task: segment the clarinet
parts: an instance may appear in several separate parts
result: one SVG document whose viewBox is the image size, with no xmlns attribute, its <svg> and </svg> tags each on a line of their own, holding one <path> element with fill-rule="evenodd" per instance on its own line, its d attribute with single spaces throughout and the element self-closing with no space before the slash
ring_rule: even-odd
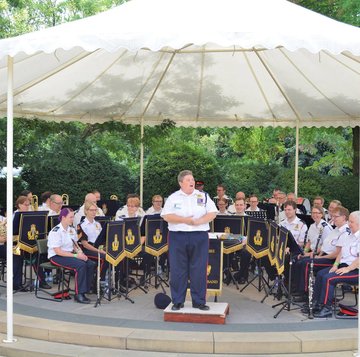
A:
<svg viewBox="0 0 360 357">
<path fill-rule="evenodd" d="M 309 320 L 314 318 L 313 311 L 313 300 L 314 284 L 315 280 L 314 273 L 314 257 L 318 249 L 318 246 L 320 241 L 322 237 L 323 228 L 321 227 L 319 231 L 319 234 L 317 239 L 315 248 L 311 258 L 310 265 L 310 269 L 308 283 L 308 297 L 309 311 L 308 316 Z"/>
<path fill-rule="evenodd" d="M 97 275 L 97 300 L 95 306 L 96 308 L 98 304 L 99 306 L 100 304 L 100 290 L 101 268 L 100 252 L 100 248 L 101 250 L 103 246 L 99 246 L 98 249 L 98 258 Z"/>
</svg>

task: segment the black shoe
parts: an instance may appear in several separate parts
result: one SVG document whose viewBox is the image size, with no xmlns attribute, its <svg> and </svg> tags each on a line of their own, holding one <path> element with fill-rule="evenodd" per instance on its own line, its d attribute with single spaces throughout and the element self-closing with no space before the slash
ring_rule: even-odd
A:
<svg viewBox="0 0 360 357">
<path fill-rule="evenodd" d="M 182 303 L 174 303 L 172 307 L 171 306 L 171 310 L 176 311 L 181 310 L 179 309 L 184 307 L 184 304 Z"/>
<path fill-rule="evenodd" d="M 91 300 L 84 294 L 82 294 L 84 298 L 84 300 L 89 302 L 89 304 Z"/>
<path fill-rule="evenodd" d="M 331 307 L 330 307 L 326 305 L 318 312 L 314 313 L 314 317 L 319 318 L 323 318 L 332 317 L 333 312 L 332 311 Z"/>
<path fill-rule="evenodd" d="M 22 285 L 16 285 L 18 286 L 13 286 L 13 292 L 26 292 L 30 290 L 26 287 Z"/>
<path fill-rule="evenodd" d="M 210 310 L 210 307 L 204 304 L 193 304 L 192 306 L 193 308 L 197 308 L 203 311 L 207 311 Z"/>
<path fill-rule="evenodd" d="M 90 302 L 90 300 L 83 294 L 78 294 L 74 296 L 76 302 L 77 301 L 79 303 L 85 304 L 89 304 Z"/>
<path fill-rule="evenodd" d="M 240 283 L 241 285 L 246 283 L 246 279 L 242 277 L 238 280 L 239 285 Z"/>
<path fill-rule="evenodd" d="M 43 289 L 50 289 L 53 287 L 51 286 L 45 281 L 42 282 L 40 282 L 39 287 Z"/>
</svg>

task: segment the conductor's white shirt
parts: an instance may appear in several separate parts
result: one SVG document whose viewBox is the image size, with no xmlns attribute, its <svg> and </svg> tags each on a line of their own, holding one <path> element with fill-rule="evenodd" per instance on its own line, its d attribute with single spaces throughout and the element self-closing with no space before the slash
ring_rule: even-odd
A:
<svg viewBox="0 0 360 357">
<path fill-rule="evenodd" d="M 199 218 L 210 212 L 218 213 L 218 211 L 213 201 L 207 193 L 196 190 L 194 190 L 192 194 L 187 194 L 180 189 L 169 196 L 165 203 L 161 216 L 164 216 L 170 214 L 175 214 L 184 217 L 189 217 L 191 216 L 195 219 Z M 170 231 L 185 231 L 189 232 L 194 231 L 209 231 L 209 223 L 198 225 L 190 225 L 182 223 L 169 223 L 168 227 Z"/>
</svg>

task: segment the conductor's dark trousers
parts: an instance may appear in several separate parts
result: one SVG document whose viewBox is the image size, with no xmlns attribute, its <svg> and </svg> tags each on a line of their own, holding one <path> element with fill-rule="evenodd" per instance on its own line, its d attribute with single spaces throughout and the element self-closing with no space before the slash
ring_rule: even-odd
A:
<svg viewBox="0 0 360 357">
<path fill-rule="evenodd" d="M 170 271 L 170 285 L 172 300 L 173 304 L 184 303 L 186 296 L 186 292 L 188 285 L 188 280 L 190 280 L 190 289 L 193 305 L 206 304 L 207 269 L 209 242 L 208 232 L 204 231 L 184 232 L 177 232 L 169 231 L 169 259 L 171 268 Z"/>
</svg>

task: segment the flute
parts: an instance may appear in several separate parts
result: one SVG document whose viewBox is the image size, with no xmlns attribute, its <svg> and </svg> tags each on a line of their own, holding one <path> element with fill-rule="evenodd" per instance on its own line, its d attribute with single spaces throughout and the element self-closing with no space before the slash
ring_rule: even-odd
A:
<svg viewBox="0 0 360 357">
<path fill-rule="evenodd" d="M 323 228 L 321 227 L 319 231 L 319 234 L 317 239 L 315 248 L 311 258 L 310 264 L 310 268 L 308 284 L 308 297 L 309 311 L 308 316 L 309 320 L 314 318 L 313 311 L 313 300 L 314 284 L 315 280 L 314 273 L 314 257 L 318 249 L 319 243 L 322 237 Z"/>
</svg>

